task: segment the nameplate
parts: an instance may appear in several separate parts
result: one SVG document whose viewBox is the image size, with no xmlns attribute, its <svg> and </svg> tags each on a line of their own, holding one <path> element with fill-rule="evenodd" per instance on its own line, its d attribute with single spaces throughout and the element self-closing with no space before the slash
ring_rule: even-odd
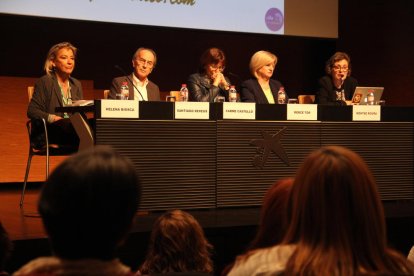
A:
<svg viewBox="0 0 414 276">
<path fill-rule="evenodd" d="M 256 116 L 256 104 L 254 103 L 250 103 L 230 102 L 224 102 L 223 105 L 223 119 L 238 119 L 251 120 L 255 120 Z"/>
<path fill-rule="evenodd" d="M 353 113 L 352 117 L 353 121 L 380 121 L 381 119 L 381 106 L 379 105 L 353 105 Z"/>
<path fill-rule="evenodd" d="M 175 102 L 175 119 L 209 119 L 209 108 L 210 106 L 208 102 Z"/>
<path fill-rule="evenodd" d="M 101 117 L 104 118 L 139 118 L 139 101 L 135 100 L 112 100 L 106 99 L 101 101 Z"/>
<path fill-rule="evenodd" d="M 287 120 L 298 120 L 313 121 L 317 120 L 317 105 L 315 104 L 287 104 Z"/>
</svg>

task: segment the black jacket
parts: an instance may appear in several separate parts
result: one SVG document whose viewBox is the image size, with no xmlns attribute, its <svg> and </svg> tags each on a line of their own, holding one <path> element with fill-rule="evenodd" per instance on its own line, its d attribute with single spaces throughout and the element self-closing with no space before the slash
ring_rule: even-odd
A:
<svg viewBox="0 0 414 276">
<path fill-rule="evenodd" d="M 215 97 L 218 95 L 224 96 L 227 102 L 228 100 L 228 91 L 223 88 L 212 85 L 210 80 L 208 76 L 204 74 L 196 73 L 191 75 L 190 75 L 187 81 L 187 86 L 189 90 L 189 100 L 199 102 L 214 102 Z M 230 85 L 229 79 L 225 76 L 226 81 Z"/>
</svg>

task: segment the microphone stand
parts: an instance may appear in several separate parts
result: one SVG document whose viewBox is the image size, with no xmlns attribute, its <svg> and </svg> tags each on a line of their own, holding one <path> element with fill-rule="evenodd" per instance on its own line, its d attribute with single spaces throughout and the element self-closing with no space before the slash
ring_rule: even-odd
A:
<svg viewBox="0 0 414 276">
<path fill-rule="evenodd" d="M 119 65 L 115 65 L 115 68 L 119 70 L 132 85 L 137 91 L 140 96 L 141 96 L 142 100 L 142 101 L 146 101 L 143 96 L 139 90 L 135 85 L 133 81 L 129 76 Z"/>
</svg>

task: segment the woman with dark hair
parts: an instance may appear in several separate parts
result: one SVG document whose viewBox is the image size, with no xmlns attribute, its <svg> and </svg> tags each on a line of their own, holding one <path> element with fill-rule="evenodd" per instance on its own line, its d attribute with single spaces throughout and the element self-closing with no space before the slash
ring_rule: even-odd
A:
<svg viewBox="0 0 414 276">
<path fill-rule="evenodd" d="M 239 257 L 239 259 L 248 259 L 251 254 L 251 252 L 257 249 L 273 246 L 280 243 L 285 235 L 288 224 L 286 215 L 289 196 L 294 179 L 288 178 L 277 181 L 269 188 L 264 197 L 260 213 L 260 220 L 257 233 L 255 237 L 248 247 L 245 254 Z M 221 275 L 226 275 L 230 271 L 234 264 L 235 263 L 229 265 L 222 271 Z"/>
<path fill-rule="evenodd" d="M 208 48 L 202 55 L 200 59 L 200 65 L 199 72 L 194 74 L 190 75 L 187 81 L 187 86 L 189 90 L 189 97 L 190 101 L 203 102 L 214 102 L 217 96 L 221 96 L 228 100 L 228 91 L 230 86 L 230 82 L 228 78 L 224 76 L 223 72 L 226 65 L 226 58 L 224 52 L 217 48 Z"/>
<path fill-rule="evenodd" d="M 152 230 L 149 247 L 146 258 L 144 262 L 139 269 L 138 275 L 149 275 L 170 273 L 177 272 L 206 273 L 213 273 L 213 263 L 210 257 L 211 253 L 212 247 L 206 239 L 202 228 L 196 219 L 187 212 L 179 210 L 174 210 L 165 213 L 158 218 L 155 223 Z"/>
<path fill-rule="evenodd" d="M 35 275 L 47 276 L 52 275 L 108 275 L 129 276 L 134 274 L 129 267 L 121 263 L 116 254 L 119 247 L 125 240 L 130 230 L 138 207 L 140 194 L 140 182 L 134 166 L 130 160 L 123 157 L 108 146 L 98 146 L 78 153 L 64 160 L 53 172 L 43 187 L 38 204 L 38 210 L 49 239 L 54 256 L 37 258 L 28 263 L 15 273 L 16 276 Z"/>
<path fill-rule="evenodd" d="M 414 275 L 414 266 L 408 262 L 403 255 L 389 248 L 387 242 L 384 212 L 375 181 L 368 167 L 361 157 L 352 151 L 338 146 L 327 146 L 315 151 L 308 156 L 300 167 L 295 178 L 289 200 L 288 216 L 290 223 L 281 245 L 254 251 L 247 260 L 239 259 L 229 275 L 355 275 Z"/>
<path fill-rule="evenodd" d="M 349 55 L 343 52 L 336 52 L 327 62 L 325 68 L 326 75 L 319 80 L 319 88 L 316 94 L 315 103 L 319 104 L 332 105 L 347 105 L 347 101 L 351 101 L 354 91 L 358 84 L 356 79 L 351 76 L 351 61 Z"/>
<path fill-rule="evenodd" d="M 35 143 L 35 146 L 39 148 L 43 146 L 45 140 L 43 131 L 38 119 L 44 119 L 47 123 L 49 144 L 75 145 L 79 144 L 79 139 L 69 119 L 69 114 L 65 113 L 59 113 L 55 111 L 56 107 L 71 105 L 73 101 L 84 99 L 81 82 L 71 76 L 75 66 L 75 61 L 77 50 L 70 42 L 63 42 L 52 46 L 48 53 L 45 61 L 44 68 L 46 75 L 37 80 L 35 84 L 33 96 L 29 104 L 27 111 L 27 115 L 32 121 L 33 130 L 32 131 L 32 139 Z"/>
</svg>

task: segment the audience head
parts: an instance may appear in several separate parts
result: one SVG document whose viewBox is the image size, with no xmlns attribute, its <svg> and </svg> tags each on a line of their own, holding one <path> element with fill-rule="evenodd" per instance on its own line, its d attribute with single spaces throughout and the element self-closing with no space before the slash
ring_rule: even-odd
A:
<svg viewBox="0 0 414 276">
<path fill-rule="evenodd" d="M 50 75 L 53 73 L 70 75 L 73 71 L 75 66 L 75 61 L 77 50 L 78 49 L 68 42 L 61 42 L 51 47 L 47 55 L 44 67 L 46 74 Z"/>
<path fill-rule="evenodd" d="M 297 249 L 287 264 L 287 275 L 294 275 L 353 275 L 376 272 L 390 273 L 401 272 L 404 268 L 405 262 L 393 251 L 387 248 L 385 221 L 382 205 L 374 178 L 366 164 L 358 154 L 346 148 L 337 146 L 326 146 L 311 153 L 299 168 L 292 188 L 289 206 L 289 214 L 290 224 L 283 242 L 297 244 Z"/>
<path fill-rule="evenodd" d="M 343 52 L 336 52 L 335 54 L 331 56 L 329 60 L 326 63 L 325 70 L 327 75 L 331 76 L 333 80 L 337 79 L 338 80 L 345 80 L 351 73 L 351 60 L 348 54 L 347 54 Z"/>
<path fill-rule="evenodd" d="M 269 188 L 264 197 L 262 207 L 261 207 L 259 228 L 256 236 L 250 245 L 249 250 L 268 247 L 280 243 L 285 235 L 288 223 L 287 222 L 287 205 L 290 193 L 292 187 L 293 179 L 289 178 L 277 181 Z"/>
<path fill-rule="evenodd" d="M 209 48 L 201 55 L 200 62 L 200 73 L 206 74 L 210 77 L 214 75 L 215 73 L 224 71 L 226 64 L 226 59 L 225 55 L 223 51 L 217 48 Z"/>
<path fill-rule="evenodd" d="M 270 79 L 273 74 L 275 67 L 277 63 L 277 56 L 270 52 L 266 51 L 259 51 L 252 55 L 250 62 L 250 66 L 249 64 L 251 74 L 256 78 L 259 79 L 259 78 Z"/>
<path fill-rule="evenodd" d="M 106 260 L 114 258 L 115 250 L 125 238 L 131 226 L 138 206 L 140 193 L 140 184 L 138 176 L 132 163 L 108 146 L 97 146 L 92 149 L 80 152 L 70 157 L 60 164 L 52 173 L 42 189 L 39 201 L 38 208 L 50 240 L 54 254 L 61 258 L 74 259 L 92 258 Z"/>
<path fill-rule="evenodd" d="M 157 57 L 155 51 L 151 49 L 147 48 L 141 47 L 134 53 L 132 60 L 132 64 L 134 69 L 134 73 L 137 78 L 141 81 L 144 81 L 149 75 L 155 67 L 157 62 Z"/>
<path fill-rule="evenodd" d="M 7 261 L 10 256 L 13 246 L 12 241 L 11 241 L 7 232 L 3 226 L 1 222 L 0 223 L 0 275 L 3 270 L 4 272 L 5 266 Z"/>
<path fill-rule="evenodd" d="M 213 271 L 213 265 L 209 255 L 212 247 L 206 239 L 202 228 L 196 219 L 187 212 L 179 210 L 173 210 L 161 215 L 156 221 L 153 227 L 148 251 L 146 259 L 144 263 L 140 268 L 140 272 L 144 274 L 149 274 L 175 272 L 200 272 L 209 273 Z"/>
</svg>

